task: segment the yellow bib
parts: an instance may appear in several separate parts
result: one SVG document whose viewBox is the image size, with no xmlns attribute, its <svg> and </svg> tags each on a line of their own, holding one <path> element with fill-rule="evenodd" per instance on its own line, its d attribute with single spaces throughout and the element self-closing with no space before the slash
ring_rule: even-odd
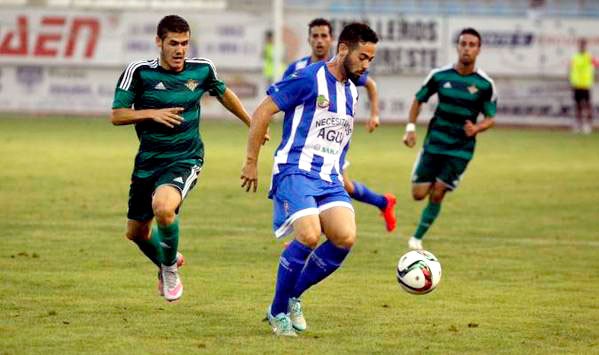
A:
<svg viewBox="0 0 599 355">
<path fill-rule="evenodd" d="M 571 61 L 570 68 L 570 82 L 572 87 L 576 89 L 591 89 L 593 85 L 594 79 L 594 68 L 591 54 L 587 52 L 583 53 L 578 53 L 573 56 Z"/>
</svg>

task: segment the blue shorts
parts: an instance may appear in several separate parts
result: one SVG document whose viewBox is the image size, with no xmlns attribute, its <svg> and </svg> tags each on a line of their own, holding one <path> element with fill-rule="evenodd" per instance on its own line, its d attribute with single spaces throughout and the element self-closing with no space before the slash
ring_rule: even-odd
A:
<svg viewBox="0 0 599 355">
<path fill-rule="evenodd" d="M 291 174 L 278 179 L 276 186 L 272 186 L 274 191 L 272 195 L 273 205 L 273 230 L 276 238 L 281 238 L 289 234 L 293 231 L 293 222 L 299 218 L 310 215 L 317 215 L 326 210 L 333 207 L 346 207 L 353 211 L 353 207 L 351 203 L 351 199 L 345 190 L 342 184 L 338 182 L 329 182 L 319 179 L 314 178 L 301 174 Z"/>
</svg>

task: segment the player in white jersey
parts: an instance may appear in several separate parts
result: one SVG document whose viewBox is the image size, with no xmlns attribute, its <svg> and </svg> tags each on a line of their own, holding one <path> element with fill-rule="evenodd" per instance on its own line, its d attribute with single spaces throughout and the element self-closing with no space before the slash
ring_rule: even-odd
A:
<svg viewBox="0 0 599 355">
<path fill-rule="evenodd" d="M 311 48 L 311 55 L 299 59 L 291 63 L 283 74 L 283 79 L 313 63 L 330 60 L 330 50 L 333 40 L 333 29 L 331 23 L 327 20 L 323 18 L 315 18 L 308 25 L 308 42 Z M 378 208 L 385 221 L 387 231 L 391 232 L 395 230 L 397 224 L 395 213 L 396 198 L 392 193 L 380 194 L 372 190 L 363 183 L 351 179 L 348 173 L 349 161 L 345 159 L 345 164 L 342 168 L 344 186 L 346 190 L 352 198 L 361 202 L 369 204 Z M 353 81 L 356 86 L 362 86 L 366 88 L 370 103 L 370 117 L 367 123 L 368 132 L 372 133 L 379 125 L 378 93 L 375 81 L 370 77 L 366 71 Z"/>
<path fill-rule="evenodd" d="M 365 24 L 354 23 L 345 27 L 340 36 L 335 58 L 328 62 L 317 62 L 268 88 L 268 95 L 261 103 L 252 116 L 245 163 L 241 175 L 242 187 L 255 192 L 258 184 L 257 164 L 261 141 L 274 114 L 284 110 L 283 138 L 275 154 L 271 189 L 268 196 L 273 200 L 273 230 L 278 238 L 293 232 L 294 239 L 282 253 L 280 258 L 274 299 L 267 313 L 269 322 L 277 335 L 295 336 L 297 331 L 306 330 L 306 325 L 299 298 L 305 290 L 327 277 L 339 267 L 356 241 L 355 219 L 351 199 L 345 190 L 340 176 L 352 133 L 358 94 L 352 81 L 365 72 L 374 58 L 378 39 L 376 33 Z M 326 241 L 318 246 L 322 232 L 326 237 Z"/>
</svg>

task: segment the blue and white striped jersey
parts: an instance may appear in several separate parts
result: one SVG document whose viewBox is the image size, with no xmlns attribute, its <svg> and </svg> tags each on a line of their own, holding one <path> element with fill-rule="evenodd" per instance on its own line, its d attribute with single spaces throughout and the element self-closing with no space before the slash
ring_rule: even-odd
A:
<svg viewBox="0 0 599 355">
<path fill-rule="evenodd" d="M 267 92 L 280 110 L 284 111 L 284 116 L 282 140 L 275 153 L 271 193 L 276 187 L 278 179 L 286 175 L 300 173 L 329 182 L 343 184 L 340 176 L 351 138 L 358 95 L 356 87 L 351 81 L 339 82 L 328 69 L 325 62 L 318 62 L 294 73 L 285 79 L 272 85 Z"/>
<path fill-rule="evenodd" d="M 290 64 L 285 71 L 283 75 L 283 79 L 286 78 L 295 72 L 306 67 L 311 64 L 312 64 L 312 60 L 311 56 L 306 56 L 295 61 Z M 364 72 L 358 79 L 354 84 L 357 86 L 365 86 L 368 76 L 368 72 Z"/>
</svg>

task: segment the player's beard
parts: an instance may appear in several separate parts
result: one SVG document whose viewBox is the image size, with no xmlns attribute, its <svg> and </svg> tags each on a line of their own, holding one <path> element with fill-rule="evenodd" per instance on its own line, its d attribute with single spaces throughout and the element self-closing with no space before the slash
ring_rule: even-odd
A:
<svg viewBox="0 0 599 355">
<path fill-rule="evenodd" d="M 343 64 L 343 66 L 346 73 L 347 78 L 353 82 L 357 82 L 357 81 L 361 75 L 361 74 L 356 73 L 352 72 L 351 67 L 351 63 L 349 59 L 349 56 L 348 56 L 344 59 Z"/>
<path fill-rule="evenodd" d="M 474 62 L 474 60 L 470 57 L 468 58 L 461 58 L 460 61 L 463 66 L 468 66 L 473 64 Z"/>
</svg>

